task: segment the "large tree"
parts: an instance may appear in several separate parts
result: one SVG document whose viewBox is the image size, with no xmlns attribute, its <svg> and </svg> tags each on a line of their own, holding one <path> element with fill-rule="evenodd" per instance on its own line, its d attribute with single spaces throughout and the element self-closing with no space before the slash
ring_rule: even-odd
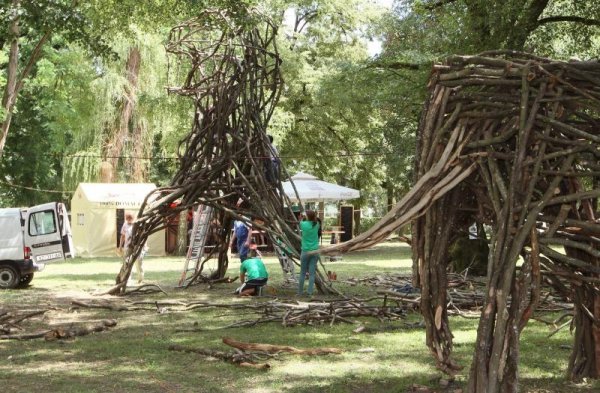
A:
<svg viewBox="0 0 600 393">
<path fill-rule="evenodd" d="M 37 62 L 44 57 L 44 49 L 57 37 L 66 42 L 88 50 L 90 57 L 109 59 L 115 57 L 114 40 L 133 38 L 139 30 L 157 31 L 162 26 L 171 26 L 188 17 L 209 4 L 215 4 L 236 9 L 243 6 L 247 1 L 238 2 L 231 0 L 200 1 L 196 0 L 149 0 L 141 2 L 136 0 L 93 0 L 89 1 L 69 0 L 40 0 L 34 1 L 12 0 L 0 0 L 0 52 L 7 51 L 6 64 L 0 64 L 2 88 L 2 107 L 0 111 L 0 160 L 2 157 L 20 93 L 29 79 L 35 76 Z M 121 119 L 125 122 L 132 107 L 123 107 Z M 130 57 L 130 65 L 135 64 L 134 57 Z M 132 55 L 136 53 L 133 49 L 127 55 Z"/>
<path fill-rule="evenodd" d="M 272 10 L 281 23 L 279 45 L 283 61 L 282 67 L 286 85 L 279 105 L 274 115 L 270 130 L 275 136 L 275 143 L 279 146 L 286 165 L 291 171 L 303 170 L 332 181 L 361 189 L 363 197 L 361 204 L 374 194 L 381 194 L 381 186 L 386 176 L 387 161 L 392 155 L 386 154 L 395 149 L 384 138 L 385 121 L 381 118 L 388 114 L 391 85 L 380 83 L 382 70 L 370 65 L 372 60 L 367 51 L 367 43 L 374 33 L 373 26 L 382 18 L 383 10 L 373 6 L 371 2 L 356 0 L 350 2 L 337 0 L 287 1 L 271 2 Z M 391 75 L 383 76 L 389 83 Z"/>
<path fill-rule="evenodd" d="M 592 37 L 597 36 L 600 23 L 600 2 L 587 0 L 413 0 L 396 1 L 400 19 L 407 17 L 417 17 L 422 25 L 438 33 L 437 40 L 444 45 L 441 52 L 452 53 L 475 53 L 487 50 L 504 49 L 537 51 L 541 49 L 548 49 L 558 38 L 575 53 L 587 52 Z"/>
<path fill-rule="evenodd" d="M 81 11 L 78 0 L 41 0 L 37 1 L 3 0 L 0 10 L 0 31 L 4 32 L 0 37 L 0 50 L 4 50 L 5 45 L 8 45 L 8 63 L 5 69 L 5 80 L 3 88 L 0 136 L 0 160 L 2 157 L 18 97 L 28 79 L 34 71 L 37 63 L 42 57 L 46 44 L 51 41 L 54 36 L 59 35 L 68 40 L 79 42 L 99 53 L 106 52 L 107 47 L 99 34 L 90 28 L 90 22 Z"/>
</svg>

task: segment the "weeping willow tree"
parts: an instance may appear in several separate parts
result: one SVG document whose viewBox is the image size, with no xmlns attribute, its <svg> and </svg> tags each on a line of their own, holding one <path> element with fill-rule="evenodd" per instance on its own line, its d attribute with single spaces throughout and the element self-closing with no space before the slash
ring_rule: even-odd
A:
<svg viewBox="0 0 600 393">
<path fill-rule="evenodd" d="M 150 165 L 163 159 L 168 165 L 170 153 L 176 150 L 177 142 L 188 127 L 191 105 L 166 95 L 164 88 L 170 78 L 176 78 L 179 69 L 173 68 L 164 73 L 168 66 L 161 34 L 151 33 L 136 29 L 134 37 L 115 37 L 113 49 L 117 56 L 113 59 L 96 59 L 91 62 L 96 77 L 89 85 L 88 91 L 82 94 L 81 101 L 88 101 L 87 110 L 81 111 L 81 121 L 83 125 L 74 135 L 63 163 L 64 167 L 63 180 L 66 189 L 74 189 L 79 182 L 110 181 L 115 182 L 149 182 Z M 158 134 L 162 149 L 153 149 L 153 142 Z M 161 156 L 152 161 L 154 153 Z"/>
</svg>

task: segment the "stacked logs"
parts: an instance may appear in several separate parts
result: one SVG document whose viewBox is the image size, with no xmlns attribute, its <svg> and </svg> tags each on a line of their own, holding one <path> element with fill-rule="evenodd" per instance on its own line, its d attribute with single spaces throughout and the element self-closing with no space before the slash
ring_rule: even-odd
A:
<svg viewBox="0 0 600 393">
<path fill-rule="evenodd" d="M 434 66 L 430 83 L 430 95 L 420 122 L 417 140 L 415 185 L 399 203 L 373 228 L 350 242 L 330 247 L 325 254 L 367 247 L 384 239 L 392 232 L 413 221 L 412 244 L 415 277 L 414 284 L 421 287 L 421 310 L 426 321 L 427 343 L 440 369 L 452 374 L 460 368 L 451 358 L 452 338 L 448 322 L 446 269 L 450 244 L 474 222 L 491 226 L 485 306 L 482 312 L 468 390 L 480 392 L 516 391 L 520 333 L 538 303 L 542 275 L 575 304 L 575 345 L 569 364 L 571 378 L 600 377 L 600 297 L 598 289 L 600 277 L 600 224 L 597 220 L 597 200 L 600 195 L 600 63 L 596 61 L 565 63 L 514 51 L 493 51 L 474 56 L 452 56 L 445 64 Z M 520 256 L 524 261 L 522 268 L 516 269 Z M 566 252 L 557 251 L 555 246 L 562 246 Z"/>
</svg>

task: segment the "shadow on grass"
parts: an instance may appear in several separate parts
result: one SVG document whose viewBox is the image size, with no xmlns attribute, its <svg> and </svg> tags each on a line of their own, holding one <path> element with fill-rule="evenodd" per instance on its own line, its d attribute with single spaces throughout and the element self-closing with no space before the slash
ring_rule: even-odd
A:
<svg viewBox="0 0 600 393">
<path fill-rule="evenodd" d="M 558 376 L 543 378 L 521 378 L 519 381 L 520 391 L 527 393 L 529 392 L 534 393 L 542 392 L 545 393 L 563 393 L 567 392 L 572 393 L 579 393 L 596 392 L 600 391 L 600 382 L 599 380 L 576 383 L 566 380 L 565 375 L 556 375 Z"/>
<path fill-rule="evenodd" d="M 272 324 L 253 328 L 218 330 L 185 334 L 181 337 L 173 333 L 175 329 L 197 322 L 201 325 L 214 324 L 218 310 L 208 312 L 164 315 L 127 313 L 128 321 L 113 330 L 64 342 L 31 341 L 22 343 L 8 343 L 6 350 L 17 355 L 10 363 L 0 358 L 0 379 L 4 386 L 16 387 L 14 391 L 34 391 L 33 387 L 44 385 L 47 391 L 170 391 L 226 392 L 248 388 L 249 381 L 269 392 L 288 391 L 359 391 L 355 390 L 343 390 L 350 382 L 357 388 L 373 385 L 373 389 L 365 391 L 388 391 L 403 380 L 402 385 L 408 386 L 417 377 L 388 378 L 384 372 L 394 364 L 402 363 L 402 359 L 410 358 L 411 367 L 423 370 L 419 379 L 426 379 L 431 371 L 427 366 L 430 361 L 426 353 L 415 356 L 400 348 L 395 356 L 383 357 L 376 354 L 360 354 L 355 350 L 367 345 L 367 337 L 349 341 L 349 326 L 285 328 Z M 266 373 L 242 368 L 196 355 L 168 351 L 168 344 L 175 343 L 197 348 L 205 348 L 230 351 L 221 341 L 225 335 L 247 342 L 264 342 L 302 347 L 338 346 L 344 349 L 344 354 L 320 357 L 280 355 L 279 359 L 269 361 L 273 369 Z M 119 313 L 99 312 L 93 316 L 98 317 Z M 377 351 L 384 351 L 379 343 Z M 307 369 L 310 375 L 301 375 Z"/>
<path fill-rule="evenodd" d="M 64 289 L 70 283 L 89 298 L 89 287 L 113 281 L 118 271 L 118 258 L 107 258 L 63 267 L 48 274 L 40 284 L 24 291 L 5 291 L 0 303 L 38 308 L 43 304 L 61 306 L 60 311 L 50 311 L 52 320 L 93 320 L 114 317 L 119 323 L 111 330 L 63 342 L 27 341 L 0 341 L 0 384 L 3 392 L 34 391 L 43 386 L 45 391 L 84 392 L 228 392 L 240 390 L 251 392 L 403 392 L 414 383 L 436 388 L 441 373 L 434 368 L 434 361 L 426 346 L 424 329 L 405 329 L 398 331 L 352 334 L 357 325 L 337 325 L 303 326 L 284 328 L 277 322 L 248 328 L 217 329 L 241 320 L 256 320 L 260 315 L 243 310 L 199 309 L 193 311 L 158 314 L 155 310 L 124 312 L 70 307 L 68 296 L 75 293 Z M 562 380 L 570 351 L 564 347 L 572 342 L 566 330 L 548 339 L 548 327 L 540 324 L 529 324 L 521 340 L 521 392 L 594 392 L 588 385 L 574 385 Z M 220 341 L 226 335 L 241 341 L 295 346 L 304 348 L 338 347 L 345 351 L 340 355 L 320 357 L 282 355 L 271 361 L 272 369 L 266 372 L 246 369 L 193 354 L 168 351 L 169 344 L 232 351 Z M 157 259 L 148 263 L 147 278 L 167 290 L 169 295 L 144 295 L 147 300 L 177 299 L 188 301 L 200 299 L 216 303 L 254 304 L 272 299 L 242 299 L 232 296 L 231 292 L 239 283 L 214 285 L 211 290 L 204 284 L 184 290 L 172 289 L 180 275 L 181 260 Z M 387 244 L 386 246 L 351 254 L 342 261 L 325 264 L 342 277 L 369 277 L 387 272 L 398 272 L 410 264 L 410 249 Z M 475 341 L 477 320 L 452 317 L 450 323 L 455 336 L 454 358 L 465 368 L 459 378 L 463 382 L 468 374 Z M 338 285 L 353 296 L 373 294 L 373 289 L 365 286 Z M 271 260 L 272 284 L 278 287 L 281 279 L 281 270 Z M 295 288 L 281 288 L 279 295 L 291 295 L 280 299 L 291 301 Z M 376 319 L 355 318 L 373 328 L 382 327 Z M 239 264 L 233 259 L 227 274 L 237 275 Z M 420 320 L 420 315 L 410 314 L 406 320 L 412 322 Z M 206 329 L 198 332 L 175 332 L 180 329 Z M 123 301 L 136 301 L 141 297 L 127 297 Z M 381 261 L 376 266 L 363 261 Z M 402 320 L 387 325 L 402 325 Z"/>
<path fill-rule="evenodd" d="M 38 279 L 38 281 L 54 280 L 77 281 L 90 281 L 90 284 L 93 284 L 109 280 L 114 282 L 117 275 L 118 271 L 115 273 L 95 273 L 81 274 L 77 273 L 69 274 L 50 274 L 44 277 Z"/>
</svg>

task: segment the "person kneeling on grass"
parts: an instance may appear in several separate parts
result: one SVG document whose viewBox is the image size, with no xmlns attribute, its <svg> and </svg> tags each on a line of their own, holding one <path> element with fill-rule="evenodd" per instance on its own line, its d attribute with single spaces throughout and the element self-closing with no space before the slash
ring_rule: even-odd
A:
<svg viewBox="0 0 600 393">
<path fill-rule="evenodd" d="M 240 268 L 240 280 L 243 284 L 235 292 L 241 296 L 253 296 L 258 294 L 258 289 L 266 284 L 268 279 L 268 273 L 263 262 L 260 258 L 256 249 L 251 249 L 248 254 L 249 258 L 243 261 Z"/>
</svg>

